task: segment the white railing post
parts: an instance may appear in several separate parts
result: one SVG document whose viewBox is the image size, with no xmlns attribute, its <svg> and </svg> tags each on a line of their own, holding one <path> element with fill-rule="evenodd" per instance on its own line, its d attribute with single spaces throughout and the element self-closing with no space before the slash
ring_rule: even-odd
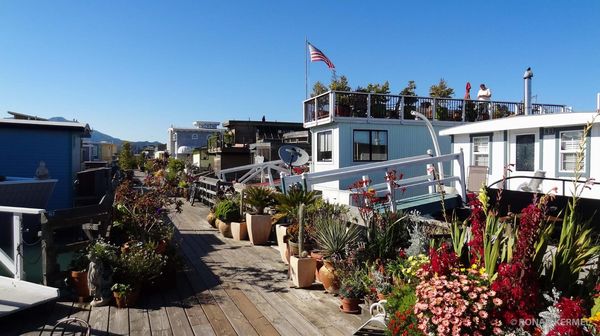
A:
<svg viewBox="0 0 600 336">
<path fill-rule="evenodd" d="M 404 96 L 400 96 L 400 104 L 398 114 L 399 112 L 399 118 L 400 120 L 404 120 Z"/>
<path fill-rule="evenodd" d="M 434 165 L 430 163 L 426 164 L 426 174 L 430 176 L 428 180 L 430 181 L 434 181 L 435 179 Z M 430 194 L 434 193 L 436 189 L 436 187 L 432 185 L 431 184 L 428 188 Z M 431 149 L 429 149 L 425 152 L 431 157 L 433 157 L 433 153 Z"/>
<path fill-rule="evenodd" d="M 390 209 L 392 213 L 396 213 L 396 208 L 395 191 L 394 187 L 395 181 L 395 174 L 393 174 L 388 170 L 386 174 L 387 184 L 388 198 Z"/>
<path fill-rule="evenodd" d="M 14 266 L 14 279 L 20 280 L 24 278 L 23 267 L 23 251 L 21 231 L 22 217 L 22 213 L 13 213 L 13 238 Z"/>
<path fill-rule="evenodd" d="M 368 93 L 367 98 L 367 118 L 370 119 L 371 117 L 371 93 Z"/>
<path fill-rule="evenodd" d="M 432 120 L 437 120 L 437 113 L 436 109 L 437 105 L 437 99 L 435 98 L 433 98 L 432 115 Z"/>
<path fill-rule="evenodd" d="M 458 160 L 460 179 L 459 184 L 460 182 L 460 187 L 461 195 L 463 203 L 467 203 L 466 178 L 465 180 L 466 173 L 465 175 L 464 154 L 463 150 L 461 147 L 459 154 Z"/>
<path fill-rule="evenodd" d="M 330 117 L 333 121 L 334 116 L 337 116 L 335 115 L 336 109 L 336 96 L 335 91 L 331 91 L 330 96 L 330 105 L 329 103 L 330 109 Z"/>
<path fill-rule="evenodd" d="M 462 112 L 462 122 L 465 122 L 466 118 L 466 108 L 467 100 L 463 99 Z"/>
</svg>

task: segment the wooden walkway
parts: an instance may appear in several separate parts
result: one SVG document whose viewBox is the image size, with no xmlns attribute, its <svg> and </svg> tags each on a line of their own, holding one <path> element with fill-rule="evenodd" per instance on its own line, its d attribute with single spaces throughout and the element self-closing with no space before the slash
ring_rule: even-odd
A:
<svg viewBox="0 0 600 336">
<path fill-rule="evenodd" d="M 192 207 L 185 203 L 183 213 L 172 215 L 186 264 L 183 271 L 177 276 L 177 286 L 171 290 L 143 297 L 137 308 L 118 309 L 113 306 L 93 308 L 86 304 L 61 301 L 0 320 L 0 335 L 50 335 L 55 322 L 64 317 L 79 317 L 91 325 L 93 335 L 249 335 L 351 335 L 367 319 L 366 312 L 361 315 L 349 315 L 339 311 L 339 298 L 325 293 L 321 285 L 316 285 L 309 289 L 290 288 L 291 283 L 287 278 L 287 266 L 281 261 L 279 251 L 269 246 L 253 246 L 247 241 L 239 242 L 224 238 L 206 222 L 207 208 L 200 205 Z"/>
</svg>

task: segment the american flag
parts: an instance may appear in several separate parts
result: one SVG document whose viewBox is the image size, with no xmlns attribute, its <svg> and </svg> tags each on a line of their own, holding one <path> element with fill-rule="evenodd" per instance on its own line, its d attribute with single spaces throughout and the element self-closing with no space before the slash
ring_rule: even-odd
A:
<svg viewBox="0 0 600 336">
<path fill-rule="evenodd" d="M 325 54 L 315 47 L 312 44 L 308 43 L 309 50 L 310 52 L 310 56 L 311 62 L 320 61 L 321 61 L 325 62 L 330 69 L 335 69 L 334 65 Z"/>
</svg>

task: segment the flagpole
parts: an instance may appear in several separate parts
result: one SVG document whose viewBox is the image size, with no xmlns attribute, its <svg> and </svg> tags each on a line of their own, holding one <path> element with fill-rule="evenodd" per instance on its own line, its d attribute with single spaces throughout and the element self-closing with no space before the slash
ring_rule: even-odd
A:
<svg viewBox="0 0 600 336">
<path fill-rule="evenodd" d="M 305 38 L 305 99 L 308 99 L 308 43 L 306 35 Z"/>
</svg>

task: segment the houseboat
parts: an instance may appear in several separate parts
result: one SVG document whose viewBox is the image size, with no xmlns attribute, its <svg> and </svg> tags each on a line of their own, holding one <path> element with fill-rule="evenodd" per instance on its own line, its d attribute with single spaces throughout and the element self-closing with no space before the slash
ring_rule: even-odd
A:
<svg viewBox="0 0 600 336">
<path fill-rule="evenodd" d="M 557 195 L 571 196 L 574 189 L 573 180 L 575 176 L 576 162 L 586 123 L 594 121 L 586 138 L 579 184 L 591 183 L 590 178 L 597 177 L 600 167 L 600 156 L 597 151 L 600 146 L 600 117 L 595 118 L 596 112 L 572 112 L 570 113 L 549 113 L 530 115 L 515 115 L 504 118 L 465 124 L 442 130 L 438 133 L 451 142 L 452 152 L 463 151 L 465 164 L 472 173 L 478 171 L 483 172 L 481 182 L 496 189 L 501 185 L 508 190 L 545 193 L 555 188 Z M 579 189 L 583 189 L 581 196 L 585 198 L 600 199 L 600 187 L 584 188 L 580 185 Z M 503 180 L 504 169 L 510 165 L 505 184 Z M 474 190 L 479 189 L 480 185 L 473 185 L 468 188 Z M 453 169 L 460 169 L 455 164 Z"/>
<path fill-rule="evenodd" d="M 444 98 L 408 96 L 355 92 L 330 91 L 304 101 L 304 127 L 309 130 L 312 138 L 312 153 L 311 174 L 319 174 L 329 171 L 340 171 L 367 164 L 377 167 L 378 163 L 385 166 L 388 161 L 424 155 L 431 149 L 437 147 L 436 156 L 453 152 L 451 137 L 440 137 L 439 146 L 435 146 L 436 134 L 458 126 L 468 127 L 480 124 L 486 120 L 493 122 L 505 120 L 509 123 L 514 119 L 507 117 L 525 113 L 526 104 L 517 102 L 487 101 L 483 103 L 479 101 Z M 333 202 L 349 204 L 350 193 L 349 186 L 363 177 L 359 175 L 349 176 L 344 173 L 345 177 L 340 179 L 333 176 L 329 180 L 314 185 L 313 189 L 322 191 L 323 197 Z M 530 108 L 534 113 L 545 114 L 560 114 L 569 110 L 565 105 L 531 104 Z M 423 175 L 427 168 L 423 165 L 404 166 L 398 173 L 407 179 Z M 402 190 L 402 194 L 395 197 L 408 197 L 428 192 L 427 188 L 423 186 Z M 384 182 L 386 172 L 382 170 L 378 174 L 368 177 L 375 184 Z M 439 170 L 450 171 L 451 164 L 448 160 Z"/>
</svg>

